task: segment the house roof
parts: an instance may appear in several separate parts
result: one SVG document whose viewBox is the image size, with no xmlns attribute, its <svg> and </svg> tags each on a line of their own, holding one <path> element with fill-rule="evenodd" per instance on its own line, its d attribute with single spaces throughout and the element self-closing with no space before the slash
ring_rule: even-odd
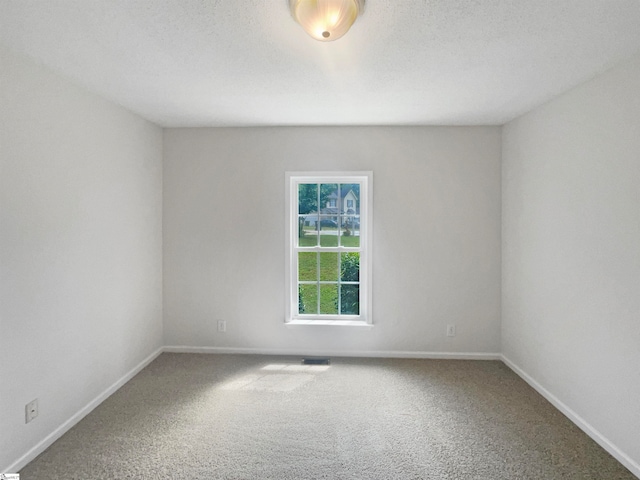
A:
<svg viewBox="0 0 640 480">
<path fill-rule="evenodd" d="M 506 1 L 428 0 L 365 1 L 365 10 L 344 38 L 323 44 L 310 38 L 291 16 L 287 1 L 115 0 L 20 1 L 0 0 L 0 43 L 13 52 L 29 56 L 84 87 L 164 127 L 225 126 L 370 125 L 501 125 L 609 68 L 640 50 L 640 0 L 514 0 Z"/>
<path fill-rule="evenodd" d="M 340 191 L 342 199 L 343 198 L 351 192 L 356 199 L 358 199 L 358 197 L 351 187 L 348 189 L 341 189 Z M 334 191 L 326 197 L 332 199 L 338 199 L 337 190 Z"/>
</svg>

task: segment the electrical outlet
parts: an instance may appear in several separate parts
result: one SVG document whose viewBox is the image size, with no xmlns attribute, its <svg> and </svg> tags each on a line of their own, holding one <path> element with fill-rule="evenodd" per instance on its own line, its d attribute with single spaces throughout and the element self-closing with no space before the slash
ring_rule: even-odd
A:
<svg viewBox="0 0 640 480">
<path fill-rule="evenodd" d="M 222 320 L 218 320 L 217 325 L 218 332 L 226 332 L 226 321 Z"/>
<path fill-rule="evenodd" d="M 453 324 L 449 324 L 451 325 L 447 325 L 446 335 L 450 337 L 452 337 L 456 335 L 456 326 Z"/>
<path fill-rule="evenodd" d="M 25 423 L 28 423 L 35 419 L 38 415 L 38 399 L 36 399 L 26 405 L 25 408 Z"/>
</svg>

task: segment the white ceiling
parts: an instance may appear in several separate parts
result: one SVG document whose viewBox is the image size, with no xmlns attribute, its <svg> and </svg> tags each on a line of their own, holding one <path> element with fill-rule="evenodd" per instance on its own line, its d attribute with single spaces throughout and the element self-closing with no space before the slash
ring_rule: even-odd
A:
<svg viewBox="0 0 640 480">
<path fill-rule="evenodd" d="M 10 49 L 31 56 L 83 86 L 163 126 L 344 125 L 500 125 L 601 72 L 640 50 L 640 0 L 366 0 L 364 13 L 344 38 L 327 44 L 313 40 L 291 19 L 287 0 L 0 0 L 0 42 Z"/>
</svg>

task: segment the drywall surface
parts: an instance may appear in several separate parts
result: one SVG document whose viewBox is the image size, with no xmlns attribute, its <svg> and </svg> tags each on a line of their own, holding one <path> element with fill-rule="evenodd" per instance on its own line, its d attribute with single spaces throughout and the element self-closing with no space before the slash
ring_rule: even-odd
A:
<svg viewBox="0 0 640 480">
<path fill-rule="evenodd" d="M 276 128 L 164 129 L 164 301 L 165 341 L 166 345 L 256 349 L 262 351 L 354 353 L 361 352 L 499 352 L 500 308 L 500 166 L 501 128 L 497 127 L 334 127 Z M 285 175 L 286 171 L 373 171 L 373 327 L 315 326 L 285 326 Z M 446 337 L 446 324 L 457 324 L 457 337 Z M 226 334 L 215 331 L 217 319 L 228 321 Z"/>
<path fill-rule="evenodd" d="M 162 129 L 77 87 L 39 65 L 0 49 L 0 268 L 0 344 L 0 472 L 13 463 L 162 345 L 162 250 L 161 246 L 162 168 Z M 39 417 L 25 425 L 24 412 L 26 402 L 39 398 Z"/>
<path fill-rule="evenodd" d="M 505 126 L 503 133 L 503 297 L 502 348 L 505 355 L 636 463 L 640 465 L 640 236 L 640 55 L 632 60 L 573 90 Z"/>
</svg>

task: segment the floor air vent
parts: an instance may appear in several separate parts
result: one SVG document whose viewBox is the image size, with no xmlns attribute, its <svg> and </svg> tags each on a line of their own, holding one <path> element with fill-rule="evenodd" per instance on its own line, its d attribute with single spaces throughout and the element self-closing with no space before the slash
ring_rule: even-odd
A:
<svg viewBox="0 0 640 480">
<path fill-rule="evenodd" d="M 329 365 L 330 363 L 330 359 L 328 358 L 319 358 L 315 357 L 317 358 L 303 358 L 302 363 L 304 365 Z"/>
</svg>

